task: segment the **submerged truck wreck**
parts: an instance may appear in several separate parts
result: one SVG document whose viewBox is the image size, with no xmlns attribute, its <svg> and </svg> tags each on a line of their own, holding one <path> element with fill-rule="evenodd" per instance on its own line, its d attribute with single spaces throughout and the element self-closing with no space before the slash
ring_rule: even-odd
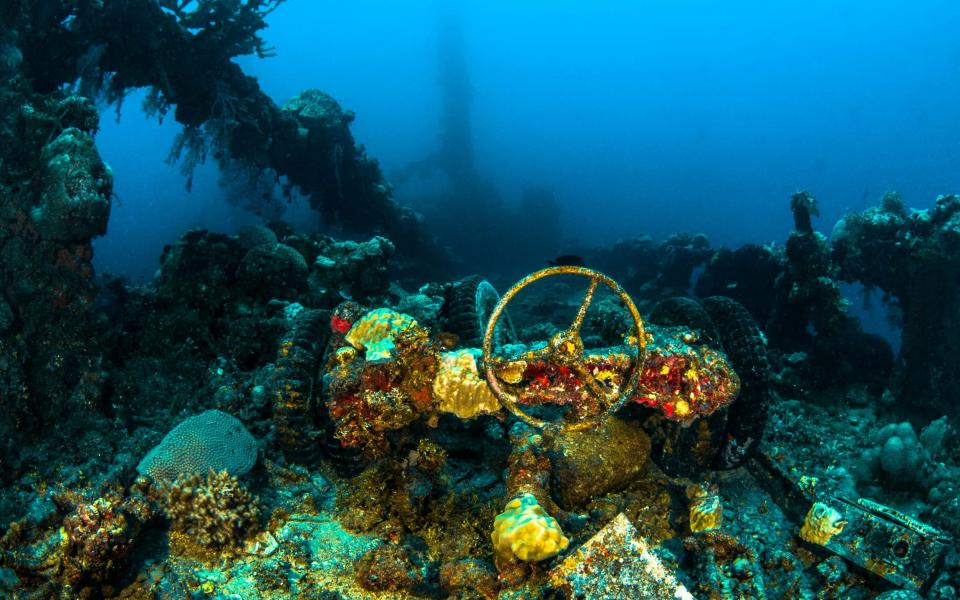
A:
<svg viewBox="0 0 960 600">
<path fill-rule="evenodd" d="M 770 375 L 762 333 L 739 303 L 724 297 L 661 301 L 651 313 L 659 323 L 644 320 L 628 294 L 611 278 L 587 268 L 559 266 L 532 273 L 500 297 L 477 277 L 424 290 L 391 308 L 371 308 L 351 299 L 325 309 L 272 299 L 261 320 L 271 331 L 249 371 L 229 360 L 213 376 L 218 408 L 181 421 L 142 458 L 127 486 L 114 473 L 92 485 L 50 494 L 51 507 L 24 516 L 9 528 L 0 543 L 13 590 L 27 598 L 48 595 L 116 596 L 321 597 L 593 598 L 800 597 L 819 591 L 869 593 L 887 586 L 927 593 L 939 575 L 952 541 L 947 534 L 871 500 L 847 496 L 836 482 L 809 475 L 763 434 L 771 413 Z M 587 283 L 572 308 L 573 322 L 546 339 L 520 341 L 508 309 L 528 286 L 556 278 Z M 594 302 L 615 310 L 616 333 L 582 335 Z M 195 235 L 168 257 L 168 277 L 190 253 L 208 253 L 215 238 Z M 484 322 L 482 331 L 460 331 L 481 347 L 464 346 L 447 325 Z M 160 562 L 137 558 L 157 547 L 170 548 Z M 167 284 L 190 284 L 186 272 Z M 267 447 L 249 431 L 266 432 Z M 404 304 L 424 321 L 397 310 Z"/>
<path fill-rule="evenodd" d="M 911 598 L 954 599 L 960 586 L 960 443 L 954 427 L 955 399 L 958 198 L 944 195 L 931 210 L 907 211 L 897 195 L 884 196 L 879 207 L 847 216 L 828 239 L 813 229 L 816 201 L 804 191 L 790 199 L 797 227 L 785 244 L 714 250 L 704 236 L 677 235 L 659 243 L 643 237 L 595 250 L 584 266 L 558 266 L 532 273 L 499 295 L 491 278 L 433 276 L 448 258 L 413 212 L 393 201 L 389 184 L 349 131 L 353 115 L 324 92 L 308 90 L 279 106 L 231 58 L 271 52 L 259 33 L 280 1 L 27 0 L 0 5 L 0 499 L 0 596 L 16 598 Z M 184 128 L 175 149 L 187 170 L 208 155 L 226 169 L 300 190 L 315 208 L 364 239 L 352 242 L 274 222 L 232 235 L 192 229 L 164 249 L 154 280 L 138 285 L 94 272 L 92 240 L 107 231 L 114 177 L 93 143 L 100 119 L 94 96 L 116 102 L 136 87 L 150 87 L 149 110 L 173 116 Z M 896 358 L 888 342 L 865 331 L 846 309 L 840 281 L 858 281 L 882 290 L 904 321 L 903 347 Z"/>
</svg>

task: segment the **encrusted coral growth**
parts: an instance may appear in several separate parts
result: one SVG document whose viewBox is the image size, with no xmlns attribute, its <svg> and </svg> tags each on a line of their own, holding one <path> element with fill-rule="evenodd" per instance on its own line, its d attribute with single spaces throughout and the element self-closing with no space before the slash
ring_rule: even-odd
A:
<svg viewBox="0 0 960 600">
<path fill-rule="evenodd" d="M 0 314 L 0 350 L 3 354 L 0 377 L 1 428 L 16 447 L 32 436 L 47 440 L 51 434 L 63 437 L 67 448 L 72 435 L 88 426 L 102 413 L 105 352 L 102 348 L 95 301 L 98 294 L 92 263 L 92 239 L 105 233 L 113 194 L 112 173 L 97 152 L 93 139 L 99 120 L 97 108 L 91 100 L 58 89 L 46 95 L 30 94 L 28 79 L 20 75 L 0 83 L 0 243 Z M 20 464 L 25 454 L 17 452 L 0 456 L 3 465 Z M 15 39 L 19 36 L 5 25 L 20 10 L 16 8 L 6 12 L 4 29 Z M 0 472 L 0 480 L 16 472 L 6 468 Z M 62 424 L 54 431 L 49 426 L 52 421 Z M 16 428 L 7 426 L 7 421 L 16 422 Z"/>
<path fill-rule="evenodd" d="M 60 241 L 85 241 L 105 233 L 110 211 L 113 187 L 112 171 L 101 159 L 95 147 L 92 136 L 76 128 L 68 128 L 43 149 L 41 160 L 45 162 L 40 177 L 43 187 L 40 197 L 40 205 L 32 210 L 31 217 L 35 222 L 37 231 L 43 238 Z"/>
<path fill-rule="evenodd" d="M 405 330 L 418 326 L 415 320 L 407 315 L 387 309 L 378 309 L 369 312 L 353 325 L 346 336 L 345 341 L 358 350 L 366 350 L 366 361 L 372 362 L 388 360 L 392 357 L 395 346 L 395 337 Z"/>
<path fill-rule="evenodd" d="M 784 251 L 782 247 L 748 244 L 735 249 L 720 248 L 709 260 L 704 271 L 697 280 L 694 289 L 696 297 L 703 298 L 719 295 L 730 297 L 743 305 L 762 327 L 766 327 L 777 300 L 776 290 L 777 286 L 776 281 L 783 271 Z"/>
<path fill-rule="evenodd" d="M 691 532 L 696 533 L 708 531 L 720 528 L 722 524 L 723 514 L 723 508 L 717 485 L 692 484 L 686 488 L 686 494 L 690 502 L 689 507 L 689 524 Z"/>
<path fill-rule="evenodd" d="M 108 495 L 97 499 L 90 503 L 82 503 L 65 519 L 61 530 L 62 540 L 60 548 L 62 560 L 62 578 L 64 583 L 77 593 L 92 586 L 96 587 L 109 583 L 123 560 L 130 551 L 142 523 L 118 495 Z"/>
<path fill-rule="evenodd" d="M 239 547 L 242 541 L 258 530 L 258 501 L 232 476 L 225 471 L 215 472 L 211 470 L 205 478 L 195 474 L 176 480 L 166 488 L 163 502 L 165 514 L 172 520 L 173 532 L 181 533 L 200 546 L 214 549 Z"/>
<path fill-rule="evenodd" d="M 675 233 L 659 243 L 644 235 L 636 238 L 620 241 L 607 247 L 586 249 L 583 254 L 588 265 L 613 277 L 633 296 L 646 299 L 655 299 L 688 293 L 695 269 L 708 261 L 713 253 L 708 238 L 702 234 Z"/>
<path fill-rule="evenodd" d="M 505 563 L 517 560 L 528 561 L 538 561 L 553 557 L 567 548 L 569 541 L 554 518 L 546 513 L 532 494 L 524 494 L 507 503 L 502 513 L 496 517 L 491 538 L 498 561 Z"/>
<path fill-rule="evenodd" d="M 381 456 L 388 450 L 386 432 L 407 426 L 421 415 L 434 410 L 432 387 L 437 370 L 439 345 L 430 339 L 428 332 L 407 315 L 384 309 L 368 312 L 358 320 L 341 319 L 336 311 L 331 320 L 332 328 L 353 323 L 338 345 L 336 335 L 332 341 L 328 369 L 323 379 L 324 392 L 337 437 L 344 446 L 361 448 L 368 456 Z M 366 350 L 364 359 L 357 350 Z"/>
<path fill-rule="evenodd" d="M 785 343 L 795 343 L 808 337 L 807 329 L 811 326 L 819 334 L 833 335 L 839 333 L 847 318 L 845 311 L 846 305 L 837 283 L 832 277 L 835 269 L 831 261 L 831 247 L 826 238 L 812 228 L 811 215 L 818 215 L 816 200 L 810 193 L 802 191 L 792 195 L 791 203 L 796 229 L 790 234 L 785 247 L 786 271 L 778 278 L 776 294 L 778 300 L 767 328 L 771 336 Z"/>
<path fill-rule="evenodd" d="M 960 351 L 960 321 L 957 317 L 960 303 L 960 196 L 940 196 L 932 209 L 908 211 L 898 194 L 886 194 L 879 205 L 861 212 L 848 214 L 836 224 L 832 233 L 833 258 L 839 269 L 839 278 L 848 281 L 860 281 L 864 286 L 880 288 L 904 322 L 900 350 L 893 383 L 898 399 L 906 403 L 912 412 L 931 418 L 946 413 L 954 417 L 960 415 L 960 406 L 954 400 L 960 381 L 960 371 L 953 362 Z"/>
<path fill-rule="evenodd" d="M 243 228 L 238 232 L 237 237 L 238 244 L 245 250 L 249 250 L 254 247 L 266 244 L 275 244 L 279 241 L 275 232 L 264 225 L 255 224 Z"/>
<path fill-rule="evenodd" d="M 393 544 L 383 544 L 366 553 L 355 565 L 358 581 L 364 589 L 372 591 L 381 591 L 396 592 L 404 590 L 409 590 L 422 583 L 424 578 L 421 569 L 414 563 L 406 549 L 402 546 Z"/>
<path fill-rule="evenodd" d="M 624 513 L 619 513 L 599 531 L 549 572 L 550 581 L 563 598 L 618 599 L 649 598 L 683 600 L 693 600 L 693 597 L 664 561 L 652 551 L 650 541 L 639 534 L 637 530 Z"/>
<path fill-rule="evenodd" d="M 561 509 L 553 500 L 551 492 L 551 461 L 546 452 L 543 437 L 540 432 L 522 421 L 516 421 L 510 429 L 509 436 L 511 449 L 508 459 L 508 466 L 504 488 L 506 497 L 516 498 L 528 495 L 534 496 L 539 504 L 549 513 L 558 514 Z"/>
<path fill-rule="evenodd" d="M 386 298 L 390 285 L 390 274 L 395 248 L 392 242 L 380 236 L 376 236 L 365 242 L 340 241 L 324 236 L 305 251 L 312 262 L 309 278 L 309 291 L 311 298 L 321 305 L 330 306 L 339 302 L 346 296 L 362 302 L 370 302 Z"/>
<path fill-rule="evenodd" d="M 629 312 L 617 297 L 604 295 L 596 300 L 587 314 L 584 329 L 584 346 L 589 347 L 606 347 L 619 345 L 624 342 L 624 332 L 630 332 L 633 327 L 632 318 Z"/>
<path fill-rule="evenodd" d="M 710 415 L 734 401 L 740 389 L 740 380 L 723 354 L 704 346 L 689 346 L 678 333 L 654 329 L 654 339 L 648 343 L 646 358 L 640 368 L 639 382 L 632 398 L 634 402 L 655 408 L 670 420 L 688 424 L 700 417 Z M 568 367 L 524 355 L 523 373 L 515 378 L 520 388 L 510 388 L 521 404 L 535 405 L 544 404 L 569 405 L 571 417 L 595 416 L 599 411 L 597 400 L 574 370 Z M 585 355 L 585 366 L 605 391 L 617 391 L 625 386 L 624 378 L 631 360 L 628 351 Z"/>
<path fill-rule="evenodd" d="M 439 577 L 442 589 L 450 594 L 450 598 L 471 598 L 478 597 L 488 600 L 492 600 L 498 597 L 499 587 L 496 573 L 490 565 L 477 559 L 465 559 L 457 561 L 451 561 L 441 566 Z"/>
<path fill-rule="evenodd" d="M 0 540 L 0 564 L 3 568 L 0 578 L 0 597 L 29 598 L 83 598 L 114 597 L 117 582 L 123 578 L 126 559 L 134 548 L 143 524 L 153 516 L 152 505 L 139 493 L 122 496 L 118 488 L 104 491 L 102 495 L 92 499 L 74 491 L 51 492 L 45 502 L 33 503 L 27 517 L 10 525 Z M 17 575 L 12 581 L 8 576 L 12 573 Z"/>
<path fill-rule="evenodd" d="M 288 461 L 311 464 L 316 457 L 321 433 L 315 423 L 315 403 L 312 395 L 313 381 L 328 334 L 329 311 L 302 308 L 296 311 L 290 311 L 287 331 L 280 341 L 275 361 L 269 372 L 270 387 L 273 399 L 273 416 L 278 444 Z"/>
<path fill-rule="evenodd" d="M 636 394 L 636 402 L 658 408 L 667 419 L 689 424 L 697 418 L 710 415 L 730 403 L 736 398 L 740 388 L 740 380 L 723 355 L 705 346 L 694 348 L 673 344 L 668 344 L 651 351 L 641 370 L 640 385 Z"/>
<path fill-rule="evenodd" d="M 696 560 L 691 574 L 697 585 L 690 590 L 696 598 L 763 598 L 768 597 L 765 590 L 763 573 L 755 551 L 738 538 L 720 531 L 710 531 L 698 535 L 689 537 L 684 540 L 685 549 Z"/>
<path fill-rule="evenodd" d="M 307 287 L 308 266 L 303 256 L 295 249 L 283 243 L 257 245 L 247 251 L 240 264 L 238 274 L 240 281 L 253 295 L 263 298 L 294 298 Z"/>
<path fill-rule="evenodd" d="M 581 431 L 560 432 L 549 440 L 546 452 L 551 464 L 551 478 L 557 502 L 564 510 L 577 510 L 593 499 L 624 488 L 640 477 L 646 468 L 651 446 L 649 437 L 637 423 L 607 415 L 602 418 L 596 427 Z"/>
<path fill-rule="evenodd" d="M 410 315 L 423 325 L 435 333 L 447 331 L 443 310 L 446 306 L 446 296 L 450 287 L 448 284 L 428 284 L 419 288 L 417 293 L 405 295 L 399 299 L 394 308 L 399 312 Z M 458 341 L 463 346 L 463 340 L 458 339 L 448 347 L 453 348 Z"/>
</svg>

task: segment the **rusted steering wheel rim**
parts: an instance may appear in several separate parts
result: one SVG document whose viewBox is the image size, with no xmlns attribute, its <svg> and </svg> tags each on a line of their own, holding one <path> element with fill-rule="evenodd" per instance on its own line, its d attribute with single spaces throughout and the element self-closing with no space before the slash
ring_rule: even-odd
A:
<svg viewBox="0 0 960 600">
<path fill-rule="evenodd" d="M 507 305 L 518 292 L 529 285 L 543 278 L 558 275 L 578 275 L 591 279 L 591 285 L 574 325 L 582 324 L 582 317 L 591 300 L 597 282 L 604 284 L 616 294 L 628 309 L 635 326 L 634 332 L 637 342 L 637 355 L 632 361 L 626 378 L 627 384 L 620 392 L 616 400 L 609 405 L 605 412 L 610 415 L 620 409 L 627 401 L 637 388 L 641 367 L 646 357 L 646 335 L 642 319 L 633 301 L 618 283 L 604 274 L 585 267 L 573 266 L 557 266 L 546 268 L 531 274 L 518 281 L 503 295 L 491 314 L 484 333 L 483 342 L 483 359 L 485 376 L 490 389 L 504 407 L 521 420 L 539 429 L 547 427 L 550 423 L 527 414 L 518 407 L 517 399 L 501 387 L 493 366 L 493 339 L 497 324 Z M 599 416 L 579 422 L 560 424 L 561 431 L 573 431 L 587 429 L 594 425 Z"/>
</svg>

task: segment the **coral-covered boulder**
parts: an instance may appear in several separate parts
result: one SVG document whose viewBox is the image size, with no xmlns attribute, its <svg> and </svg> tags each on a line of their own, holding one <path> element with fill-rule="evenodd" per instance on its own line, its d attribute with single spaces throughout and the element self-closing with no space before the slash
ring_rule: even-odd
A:
<svg viewBox="0 0 960 600">
<path fill-rule="evenodd" d="M 306 288 L 308 267 L 304 258 L 296 249 L 281 243 L 257 245 L 248 251 L 241 262 L 238 273 L 241 281 L 247 290 L 258 297 L 271 298 L 291 299 Z"/>
<path fill-rule="evenodd" d="M 650 439 L 640 426 L 610 416 L 604 418 L 597 429 L 563 432 L 556 437 L 549 452 L 553 469 L 553 488 L 559 506 L 567 510 L 576 510 L 594 497 L 623 488 L 635 479 L 644 471 L 651 448 Z"/>
<path fill-rule="evenodd" d="M 316 253 L 310 273 L 309 280 L 311 297 L 320 305 L 333 305 L 348 297 L 364 302 L 386 297 L 390 284 L 389 279 L 395 248 L 392 242 L 380 236 L 376 236 L 365 242 L 339 241 L 327 237 L 320 239 L 315 248 Z"/>
<path fill-rule="evenodd" d="M 240 246 L 246 250 L 265 244 L 274 244 L 278 242 L 277 236 L 272 230 L 265 226 L 261 225 L 251 225 L 240 230 L 237 235 L 237 240 Z"/>
<path fill-rule="evenodd" d="M 42 165 L 39 180 L 42 186 L 39 197 L 39 204 L 32 209 L 31 217 L 39 234 L 47 240 L 85 242 L 91 238 L 105 233 L 110 212 L 113 189 L 113 177 L 111 169 L 102 161 L 91 136 L 76 128 L 68 128 L 42 150 L 41 157 Z"/>
</svg>

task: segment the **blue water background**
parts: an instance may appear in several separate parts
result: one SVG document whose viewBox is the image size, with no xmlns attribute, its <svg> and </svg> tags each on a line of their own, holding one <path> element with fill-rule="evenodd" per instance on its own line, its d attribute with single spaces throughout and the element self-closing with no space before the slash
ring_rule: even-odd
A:
<svg viewBox="0 0 960 600">
<path fill-rule="evenodd" d="M 646 233 L 658 239 L 677 231 L 704 232 L 715 245 L 782 242 L 791 229 L 788 195 L 803 187 L 818 196 L 822 214 L 815 226 L 827 234 L 841 214 L 873 205 L 886 190 L 899 190 L 910 207 L 929 207 L 938 194 L 960 191 L 960 4 L 952 0 L 908 2 L 894 1 L 719 2 L 674 0 L 619 2 L 506 1 L 414 2 L 355 0 L 341 3 L 289 0 L 272 15 L 265 36 L 278 49 L 276 58 L 238 60 L 278 104 L 306 88 L 321 88 L 358 115 L 352 131 L 389 174 L 437 149 L 439 141 L 438 25 L 444 12 L 455 11 L 463 24 L 466 59 L 473 88 L 472 122 L 477 169 L 512 203 L 528 185 L 547 186 L 557 193 L 568 238 L 601 244 Z M 117 196 L 108 234 L 96 243 L 96 267 L 141 280 L 153 274 L 162 247 L 191 226 L 231 232 L 259 218 L 225 203 L 212 165 L 201 169 L 190 195 L 177 169 L 164 163 L 178 124 L 143 117 L 136 93 L 125 103 L 118 123 L 112 107 L 105 108 L 98 146 L 115 171 Z M 411 181 L 396 189 L 399 202 L 413 202 L 438 181 Z M 316 217 L 300 205 L 289 214 L 299 226 L 316 226 Z"/>
</svg>

